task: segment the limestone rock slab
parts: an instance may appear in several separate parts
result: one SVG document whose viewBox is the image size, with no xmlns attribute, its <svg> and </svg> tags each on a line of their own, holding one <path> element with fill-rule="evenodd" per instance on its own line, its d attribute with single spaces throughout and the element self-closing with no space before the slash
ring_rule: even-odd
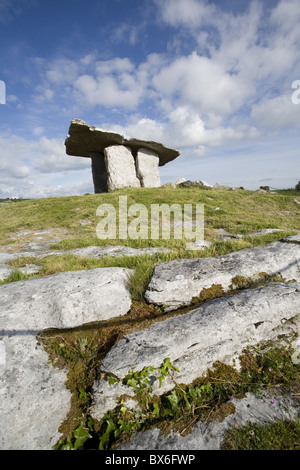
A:
<svg viewBox="0 0 300 470">
<path fill-rule="evenodd" d="M 2 352 L 0 359 L 0 412 L 1 416 L 0 439 L 0 450 L 51 450 L 62 435 L 57 430 L 69 411 L 71 393 L 65 388 L 66 371 L 52 368 L 48 364 L 48 356 L 43 349 L 37 342 L 36 336 L 39 332 L 30 321 L 30 315 L 26 315 L 22 318 L 11 318 L 8 311 L 1 315 L 0 348 Z"/>
<path fill-rule="evenodd" d="M 125 187 L 140 187 L 140 180 L 137 178 L 136 173 L 135 162 L 132 154 L 129 148 L 119 145 L 107 147 L 104 151 L 104 155 L 107 174 L 107 182 L 108 190 L 111 191 Z"/>
<path fill-rule="evenodd" d="M 25 318 L 30 315 L 32 328 L 36 329 L 55 328 L 72 328 L 89 322 L 105 320 L 125 314 L 129 311 L 131 304 L 131 298 L 128 286 L 131 271 L 124 268 L 96 268 L 96 269 L 68 272 L 8 284 L 0 285 L 0 315 L 8 314 L 12 318 Z"/>
<path fill-rule="evenodd" d="M 267 245 L 243 250 L 214 258 L 199 258 L 178 260 L 157 264 L 154 270 L 153 276 L 148 286 L 145 297 L 148 302 L 158 305 L 165 305 L 166 311 L 191 304 L 193 297 L 198 297 L 203 289 L 207 289 L 217 285 L 222 287 L 225 293 L 230 289 L 235 276 L 254 277 L 261 273 L 265 273 L 269 275 L 281 274 L 287 280 L 295 280 L 300 281 L 300 244 L 276 242 Z"/>
<path fill-rule="evenodd" d="M 54 369 L 48 365 L 48 356 L 37 340 L 38 334 L 48 328 L 70 328 L 94 321 L 126 314 L 131 307 L 131 299 L 127 284 L 131 271 L 121 268 L 100 268 L 92 270 L 62 273 L 41 278 L 1 285 L 0 290 L 0 412 L 1 416 L 0 445 L 1 450 L 49 450 L 54 446 L 61 436 L 58 429 L 70 409 L 70 393 L 65 387 L 66 371 Z"/>
<path fill-rule="evenodd" d="M 272 283 L 267 286 L 259 288 L 245 290 L 237 294 L 224 297 L 203 304 L 192 312 L 159 322 L 147 329 L 129 334 L 113 346 L 101 363 L 101 371 L 113 374 L 122 380 L 133 365 L 137 371 L 147 366 L 159 367 L 168 356 L 172 362 L 180 371 L 173 374 L 177 383 L 190 384 L 217 361 L 230 363 L 234 357 L 238 356 L 247 345 L 256 344 L 262 340 L 273 338 L 277 336 L 276 328 L 300 314 L 300 283 Z M 95 383 L 93 391 L 94 400 L 91 410 L 93 416 L 99 420 L 111 405 L 114 391 L 105 379 Z M 173 388 L 175 384 L 170 380 L 166 380 L 161 388 L 155 387 L 154 381 L 154 393 L 161 394 Z M 117 384 L 115 395 L 115 400 L 123 394 L 131 394 L 132 390 L 130 387 Z M 299 315 L 295 325 L 295 329 L 299 327 Z"/>
<path fill-rule="evenodd" d="M 259 397 L 252 393 L 247 393 L 244 399 L 232 398 L 229 402 L 235 406 L 235 413 L 228 416 L 222 422 L 216 421 L 209 423 L 198 422 L 189 434 L 183 437 L 178 433 L 171 432 L 167 437 L 157 428 L 134 434 L 130 442 L 117 447 L 117 451 L 126 450 L 171 450 L 175 451 L 184 450 L 221 450 L 221 446 L 226 432 L 236 426 L 244 426 L 250 422 L 262 425 L 273 422 L 296 419 L 299 414 L 300 406 L 289 397 L 276 395 L 275 399 L 264 391 Z"/>
<path fill-rule="evenodd" d="M 141 187 L 147 187 L 151 188 L 160 187 L 161 183 L 160 176 L 158 168 L 159 162 L 159 156 L 154 152 L 148 149 L 142 149 L 138 150 L 136 158 L 136 165 L 137 175 L 141 183 Z"/>
<path fill-rule="evenodd" d="M 117 246 L 99 247 L 93 246 L 82 248 L 75 249 L 68 251 L 80 257 L 85 258 L 101 258 L 105 256 L 110 256 L 114 257 L 123 256 L 130 256 L 147 255 L 154 255 L 158 253 L 168 253 L 172 250 L 165 248 L 154 247 L 140 248 L 135 248 L 124 246 L 115 245 Z"/>
</svg>

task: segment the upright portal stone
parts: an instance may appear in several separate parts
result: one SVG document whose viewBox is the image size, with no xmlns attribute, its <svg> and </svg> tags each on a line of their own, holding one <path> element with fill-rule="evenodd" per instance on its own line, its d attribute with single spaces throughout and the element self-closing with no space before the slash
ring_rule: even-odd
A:
<svg viewBox="0 0 300 470">
<path fill-rule="evenodd" d="M 143 148 L 138 150 L 136 158 L 136 165 L 137 175 L 141 183 L 141 187 L 150 187 L 148 188 L 160 187 L 161 185 L 160 177 L 158 168 L 159 162 L 159 157 L 156 152 L 145 148 Z"/>
<path fill-rule="evenodd" d="M 94 188 L 95 193 L 100 193 L 107 192 L 108 190 L 107 177 L 107 173 L 105 164 L 104 155 L 103 153 L 96 152 L 92 152 L 90 156 L 91 156 L 91 163 Z"/>
<path fill-rule="evenodd" d="M 131 152 L 127 147 L 120 145 L 114 145 L 109 147 L 104 150 L 104 155 L 107 174 L 107 186 L 109 191 L 112 191 L 116 189 L 120 189 L 124 187 L 140 187 L 140 182 L 136 175 L 135 162 L 133 156 Z"/>
</svg>

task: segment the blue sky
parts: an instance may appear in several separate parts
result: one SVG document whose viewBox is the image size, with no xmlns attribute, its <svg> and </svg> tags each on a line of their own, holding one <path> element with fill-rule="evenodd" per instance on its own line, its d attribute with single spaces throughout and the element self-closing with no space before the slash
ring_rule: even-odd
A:
<svg viewBox="0 0 300 470">
<path fill-rule="evenodd" d="M 298 90 L 291 87 L 293 82 L 300 79 L 300 2 L 296 0 L 214 0 L 88 0 L 0 0 L 0 79 L 5 85 L 5 103 L 0 103 L 0 197 L 49 197 L 93 193 L 89 159 L 67 156 L 64 145 L 71 119 L 76 118 L 105 129 L 118 131 L 126 136 L 158 141 L 180 151 L 180 157 L 160 169 L 162 183 L 170 182 L 179 177 L 254 189 L 266 184 L 274 188 L 294 187 L 300 179 L 300 106 L 291 100 Z"/>
</svg>

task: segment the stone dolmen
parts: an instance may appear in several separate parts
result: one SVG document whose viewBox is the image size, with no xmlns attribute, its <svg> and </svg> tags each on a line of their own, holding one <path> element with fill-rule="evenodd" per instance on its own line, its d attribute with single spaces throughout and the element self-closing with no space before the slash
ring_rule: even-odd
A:
<svg viewBox="0 0 300 470">
<path fill-rule="evenodd" d="M 65 141 L 66 151 L 67 155 L 76 156 L 87 157 L 91 158 L 92 173 L 95 193 L 99 193 L 106 192 L 125 187 L 159 187 L 161 184 L 158 166 L 162 166 L 178 157 L 179 153 L 177 150 L 166 148 L 163 144 L 155 142 L 136 139 L 126 139 L 120 134 L 94 127 L 79 119 L 73 119 L 70 124 L 69 133 Z"/>
</svg>

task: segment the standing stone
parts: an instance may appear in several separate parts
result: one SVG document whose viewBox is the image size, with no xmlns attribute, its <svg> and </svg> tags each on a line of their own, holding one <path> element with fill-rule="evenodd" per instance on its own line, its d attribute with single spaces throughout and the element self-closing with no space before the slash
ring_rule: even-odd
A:
<svg viewBox="0 0 300 470">
<path fill-rule="evenodd" d="M 94 190 L 95 194 L 100 193 L 106 192 L 108 191 L 107 182 L 107 173 L 104 158 L 104 153 L 92 152 L 91 155 L 91 164 L 94 187 Z"/>
<path fill-rule="evenodd" d="M 140 182 L 136 175 L 135 163 L 134 158 L 129 148 L 121 145 L 114 145 L 104 149 L 104 153 L 106 169 L 108 178 L 107 179 L 108 191 L 112 191 L 116 189 L 120 189 L 124 187 L 140 187 Z"/>
<path fill-rule="evenodd" d="M 154 151 L 144 148 L 138 149 L 136 160 L 136 167 L 137 175 L 140 181 L 142 187 L 150 187 L 148 188 L 160 187 L 161 185 L 160 177 L 158 168 L 159 162 L 159 156 Z"/>
</svg>

